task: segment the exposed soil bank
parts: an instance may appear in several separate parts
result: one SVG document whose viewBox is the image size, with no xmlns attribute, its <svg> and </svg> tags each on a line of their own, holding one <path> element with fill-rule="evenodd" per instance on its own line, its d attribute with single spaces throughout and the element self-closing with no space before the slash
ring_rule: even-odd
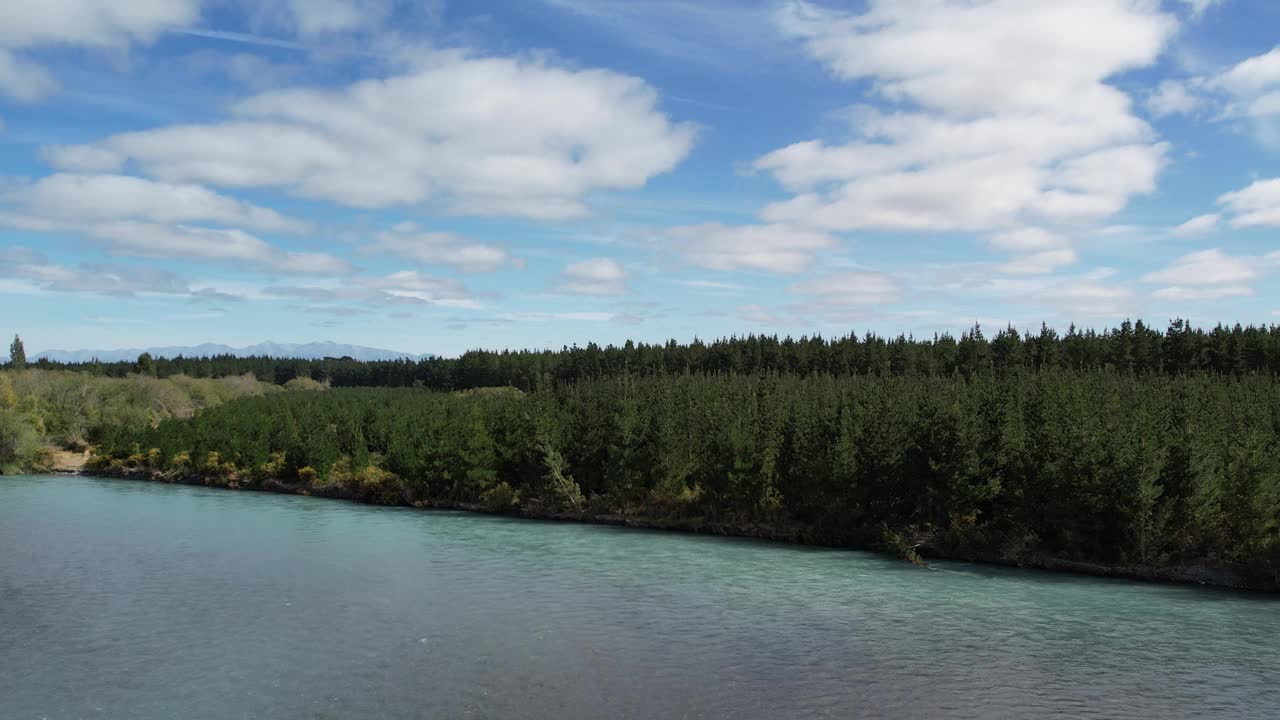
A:
<svg viewBox="0 0 1280 720">
<path fill-rule="evenodd" d="M 178 475 L 143 469 L 126 469 L 121 471 L 95 470 L 83 474 L 97 477 L 320 497 L 387 506 L 460 511 L 519 518 L 595 524 L 755 539 L 848 549 L 886 551 L 878 533 L 862 531 L 836 533 L 810 526 L 779 526 L 715 522 L 700 518 L 671 518 L 579 512 L 537 512 L 522 508 L 499 510 L 481 504 L 435 499 L 402 500 L 395 503 L 373 502 L 339 486 L 311 487 L 275 480 L 252 484 L 229 481 L 210 482 L 199 475 Z M 1102 577 L 1179 584 L 1192 584 L 1275 593 L 1280 592 L 1280 573 L 1262 571 L 1253 567 L 1209 562 L 1171 566 L 1110 565 L 1067 560 L 1034 553 L 1015 561 L 995 556 L 956 556 L 925 543 L 916 548 L 926 558 L 955 560 Z"/>
</svg>

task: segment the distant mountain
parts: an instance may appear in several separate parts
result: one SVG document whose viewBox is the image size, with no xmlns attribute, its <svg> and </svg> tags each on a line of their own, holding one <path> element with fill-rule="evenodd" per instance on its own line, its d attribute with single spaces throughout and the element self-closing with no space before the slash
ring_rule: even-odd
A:
<svg viewBox="0 0 1280 720">
<path fill-rule="evenodd" d="M 54 362 L 73 363 L 88 362 L 95 359 L 104 362 L 133 361 L 145 351 L 158 358 L 171 358 L 181 355 L 185 357 L 201 357 L 221 355 L 248 356 L 269 356 L 278 358 L 319 359 L 327 357 L 348 357 L 363 361 L 393 360 L 406 358 L 416 360 L 431 358 L 430 354 L 420 355 L 383 349 L 329 342 L 318 342 L 299 344 L 266 342 L 242 348 L 235 348 L 227 345 L 207 343 L 202 345 L 182 347 L 161 347 L 107 350 L 50 350 L 33 355 L 33 359 L 47 359 Z"/>
</svg>

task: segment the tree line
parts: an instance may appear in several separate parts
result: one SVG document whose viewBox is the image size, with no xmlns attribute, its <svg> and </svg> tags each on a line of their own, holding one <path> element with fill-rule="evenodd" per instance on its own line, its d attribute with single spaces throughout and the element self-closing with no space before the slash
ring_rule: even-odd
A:
<svg viewBox="0 0 1280 720">
<path fill-rule="evenodd" d="M 1042 563 L 1044 559 L 1156 567 L 1194 564 L 1239 566 L 1274 586 L 1280 577 L 1280 386 L 1273 375 L 1146 374 L 1050 367 L 1036 372 L 847 376 L 783 373 L 651 375 L 626 374 L 550 385 L 525 393 L 513 388 L 447 393 L 422 390 L 348 389 L 241 399 L 151 428 L 119 428 L 104 439 L 97 465 L 105 469 L 142 468 L 224 484 L 283 482 L 304 490 L 390 504 L 440 500 L 476 503 L 499 509 L 701 519 L 709 522 L 791 528 L 808 540 L 858 546 L 887 540 L 953 557 Z"/>
<path fill-rule="evenodd" d="M 424 387 L 443 391 L 508 385 L 528 392 L 547 384 L 623 375 L 744 374 L 947 376 L 1034 370 L 1106 370 L 1143 375 L 1175 375 L 1204 373 L 1227 376 L 1272 375 L 1280 372 L 1280 325 L 1218 326 L 1205 331 L 1177 318 L 1162 331 L 1137 320 L 1106 331 L 1084 330 L 1071 326 L 1063 335 L 1045 325 L 1036 333 L 1006 328 L 988 337 L 978 325 L 956 337 L 945 333 L 926 339 L 852 334 L 837 338 L 754 335 L 703 342 L 652 344 L 628 342 L 620 346 L 590 344 L 553 350 L 493 351 L 475 350 L 454 358 L 368 362 L 339 358 L 306 360 L 259 357 L 141 358 L 136 362 L 61 364 L 39 359 L 35 367 L 69 369 L 117 378 L 140 373 L 158 376 L 227 377 L 251 373 L 261 380 L 281 385 L 300 377 L 343 387 Z"/>
</svg>

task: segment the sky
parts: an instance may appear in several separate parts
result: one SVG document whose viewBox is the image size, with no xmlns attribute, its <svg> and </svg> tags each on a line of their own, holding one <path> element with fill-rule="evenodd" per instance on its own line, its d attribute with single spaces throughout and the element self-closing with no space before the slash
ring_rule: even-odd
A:
<svg viewBox="0 0 1280 720">
<path fill-rule="evenodd" d="M 329 340 L 420 353 L 731 336 L 958 333 L 966 328 L 1110 327 L 1129 317 L 1161 325 L 1178 316 L 1198 324 L 1280 323 L 1280 4 L 1269 0 L 698 0 L 129 0 L 10 0 L 0 4 L 0 333 L 22 333 L 28 350 Z"/>
</svg>

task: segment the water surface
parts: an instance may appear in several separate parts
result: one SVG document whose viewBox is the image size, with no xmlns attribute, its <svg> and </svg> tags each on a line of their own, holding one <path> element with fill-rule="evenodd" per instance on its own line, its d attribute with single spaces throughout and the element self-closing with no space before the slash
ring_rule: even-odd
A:
<svg viewBox="0 0 1280 720">
<path fill-rule="evenodd" d="M 625 529 L 363 506 L 319 499 L 83 478 L 0 477 L 0 719 L 79 718 L 797 718 L 1280 718 L 1280 603 L 1266 596 L 942 563 L 930 572 L 870 554 Z"/>
</svg>

